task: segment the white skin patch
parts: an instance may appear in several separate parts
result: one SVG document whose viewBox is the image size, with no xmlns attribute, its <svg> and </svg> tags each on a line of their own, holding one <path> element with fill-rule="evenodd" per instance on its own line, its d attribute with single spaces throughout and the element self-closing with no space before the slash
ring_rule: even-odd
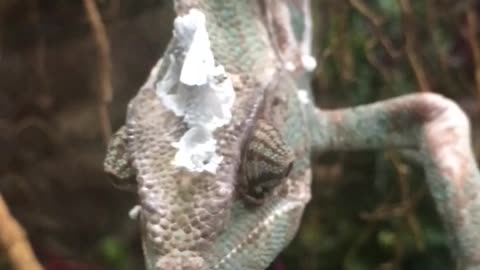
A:
<svg viewBox="0 0 480 270">
<path fill-rule="evenodd" d="M 302 104 L 306 104 L 310 103 L 310 98 L 307 90 L 301 89 L 300 88 L 297 92 L 297 96 L 299 100 Z"/>
<path fill-rule="evenodd" d="M 296 68 L 294 63 L 289 61 L 290 62 L 286 62 L 284 67 L 286 67 L 284 68 L 288 71 L 294 71 L 295 69 Z"/>
<path fill-rule="evenodd" d="M 229 123 L 232 117 L 231 110 L 236 96 L 230 79 L 222 66 L 215 63 L 205 22 L 205 15 L 197 9 L 191 9 L 188 14 L 176 18 L 174 24 L 174 50 L 168 57 L 169 65 L 165 74 L 156 84 L 156 93 L 162 100 L 164 105 L 178 116 L 183 117 L 183 121 L 187 124 L 189 128 L 178 142 L 171 144 L 178 150 L 172 162 L 174 166 L 183 167 L 191 171 L 198 172 L 206 171 L 214 174 L 223 157 L 216 155 L 216 141 L 213 136 L 213 132 L 218 128 Z"/>
<path fill-rule="evenodd" d="M 314 70 L 316 68 L 317 64 L 316 60 L 313 56 L 309 55 L 303 55 L 301 58 L 304 69 L 308 72 L 310 72 Z"/>
<path fill-rule="evenodd" d="M 141 209 L 141 206 L 139 205 L 135 205 L 129 212 L 128 214 L 130 218 L 130 219 L 135 220 L 139 217 Z"/>
<path fill-rule="evenodd" d="M 182 137 L 179 142 L 173 144 L 174 147 L 178 149 L 178 151 L 172 163 L 173 165 L 185 167 L 197 172 L 206 171 L 211 173 L 215 173 L 215 170 L 222 160 L 221 156 L 216 155 L 215 151 L 216 147 L 216 142 L 213 138 L 212 133 L 208 130 L 201 126 L 190 128 Z"/>
</svg>

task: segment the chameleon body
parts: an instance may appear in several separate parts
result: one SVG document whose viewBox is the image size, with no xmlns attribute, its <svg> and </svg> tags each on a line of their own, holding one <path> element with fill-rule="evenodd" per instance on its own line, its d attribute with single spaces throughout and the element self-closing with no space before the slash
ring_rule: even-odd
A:
<svg viewBox="0 0 480 270">
<path fill-rule="evenodd" d="M 370 105 L 341 110 L 327 111 L 316 109 L 309 99 L 309 92 L 297 89 L 306 87 L 308 80 L 305 70 L 313 61 L 304 55 L 310 49 L 308 1 L 294 0 L 178 0 L 174 2 L 177 15 L 173 37 L 163 57 L 153 69 L 147 81 L 128 105 L 126 124 L 112 137 L 105 162 L 105 170 L 118 178 L 117 185 L 136 188 L 139 198 L 139 216 L 147 270 L 186 270 L 227 269 L 264 270 L 288 244 L 296 233 L 304 208 L 310 198 L 310 153 L 312 149 L 321 150 L 381 149 L 387 147 L 406 148 L 418 155 L 426 170 L 427 181 L 450 236 L 452 249 L 459 259 L 459 269 L 480 270 L 480 174 L 471 150 L 469 122 L 464 113 L 451 101 L 435 94 L 409 95 Z M 306 19 L 299 26 L 291 23 L 302 18 Z"/>
<path fill-rule="evenodd" d="M 105 163 L 106 171 L 121 179 L 136 177 L 141 210 L 139 214 L 142 230 L 147 269 L 185 270 L 216 269 L 265 269 L 275 257 L 289 242 L 295 234 L 304 208 L 310 197 L 309 140 L 301 105 L 290 73 L 284 70 L 268 34 L 260 13 L 262 9 L 258 1 L 232 1 L 178 1 L 176 7 L 180 20 L 176 20 L 177 27 L 174 31 L 174 37 L 163 58 L 154 69 L 149 79 L 129 104 L 126 123 L 112 139 Z M 190 129 L 196 128 L 197 123 L 186 122 L 187 114 L 179 116 L 166 105 L 158 95 L 159 84 L 168 85 L 178 84 L 185 88 L 182 82 L 169 82 L 173 66 L 179 63 L 182 72 L 188 61 L 188 48 L 183 48 L 186 39 L 180 38 L 191 28 L 180 25 L 190 19 L 192 9 L 197 14 L 205 14 L 206 26 L 216 65 L 222 65 L 235 90 L 235 101 L 231 109 L 232 119 L 226 124 L 217 128 L 212 135 L 217 147 L 214 153 L 222 159 L 215 171 L 192 171 L 184 167 L 172 164 L 178 150 L 175 146 L 183 135 Z M 252 205 L 248 197 L 262 200 Z M 189 91 L 198 91 L 193 85 Z M 130 187 L 131 181 L 125 181 Z"/>
</svg>

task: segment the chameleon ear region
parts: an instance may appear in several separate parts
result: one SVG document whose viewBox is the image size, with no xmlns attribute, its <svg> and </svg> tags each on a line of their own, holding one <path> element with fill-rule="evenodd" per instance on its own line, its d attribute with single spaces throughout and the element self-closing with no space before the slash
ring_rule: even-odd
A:
<svg viewBox="0 0 480 270">
<path fill-rule="evenodd" d="M 241 190 L 247 201 L 256 204 L 261 204 L 266 196 L 272 192 L 274 188 L 281 184 L 284 179 L 288 176 L 292 168 L 294 159 L 294 155 L 292 150 L 284 141 L 279 131 L 274 127 L 264 120 L 258 120 L 255 126 L 251 136 L 247 142 L 244 150 L 241 168 L 242 177 Z"/>
</svg>

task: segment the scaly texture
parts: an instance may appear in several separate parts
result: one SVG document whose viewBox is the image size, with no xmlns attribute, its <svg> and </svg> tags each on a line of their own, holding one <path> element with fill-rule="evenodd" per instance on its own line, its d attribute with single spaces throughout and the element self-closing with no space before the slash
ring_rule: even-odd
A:
<svg viewBox="0 0 480 270">
<path fill-rule="evenodd" d="M 269 1 L 265 0 L 179 0 L 174 2 L 179 16 L 173 39 L 164 55 L 153 69 L 148 80 L 129 104 L 126 124 L 113 138 L 104 164 L 107 171 L 125 180 L 136 174 L 137 188 L 140 199 L 140 218 L 147 270 L 186 270 L 223 269 L 264 270 L 296 233 L 303 210 L 310 197 L 310 154 L 313 147 L 319 150 L 397 147 L 417 150 L 425 162 L 429 185 L 452 238 L 452 246 L 457 253 L 463 269 L 480 270 L 480 195 L 480 182 L 477 166 L 470 149 L 468 123 L 464 115 L 453 103 L 435 95 L 414 95 L 367 106 L 331 112 L 315 109 L 306 91 L 296 89 L 307 87 L 308 78 L 304 71 L 313 66 L 304 53 L 308 53 L 309 31 L 308 1 L 292 0 Z M 265 120 L 275 133 L 270 144 L 290 149 L 294 161 L 288 176 L 278 173 L 271 190 L 258 205 L 250 205 L 241 191 L 242 181 L 246 176 L 241 162 L 255 162 L 255 155 L 245 156 L 243 149 L 260 149 L 249 145 L 260 122 Z M 235 91 L 234 101 L 229 122 L 192 138 L 209 144 L 201 145 L 194 141 L 183 142 L 183 147 L 206 146 L 208 151 L 200 147 L 202 161 L 211 156 L 219 157 L 218 167 L 202 170 L 202 162 L 194 160 L 200 168 L 195 170 L 174 161 L 180 146 L 179 140 L 192 128 L 205 128 L 199 122 L 190 122 L 190 116 L 202 119 L 204 108 L 192 106 L 210 94 L 220 100 L 222 88 L 215 84 L 218 80 L 231 82 Z M 165 97 L 177 97 L 184 93 L 187 98 L 183 104 L 190 112 L 172 110 L 171 103 L 165 103 Z M 201 49 L 208 55 L 213 54 L 214 61 L 203 54 L 191 55 L 190 48 Z M 276 167 L 284 168 L 287 163 L 283 158 L 273 158 Z M 289 23 L 298 20 L 300 14 L 306 17 L 301 28 Z M 194 83 L 191 76 L 207 73 L 201 83 Z M 197 74 L 193 68 L 203 66 L 214 71 L 214 76 L 199 67 Z M 202 24 L 203 18 L 201 14 L 205 15 L 208 40 Z"/>
<path fill-rule="evenodd" d="M 235 103 L 232 110 L 233 118 L 231 122 L 215 131 L 214 137 L 218 146 L 217 154 L 222 157 L 222 162 L 215 173 L 191 171 L 171 164 L 177 151 L 173 146 L 186 131 L 188 127 L 183 118 L 168 109 L 156 93 L 156 85 L 167 80 L 169 68 L 175 63 L 171 55 L 178 55 L 178 41 L 172 41 L 164 57 L 153 70 L 149 79 L 129 105 L 125 130 L 127 136 L 118 133 L 112 142 L 106 162 L 106 169 L 122 178 L 132 171 L 124 166 L 131 163 L 136 173 L 141 207 L 140 216 L 142 226 L 147 269 L 264 269 L 291 239 L 295 232 L 304 206 L 309 198 L 309 171 L 304 168 L 294 168 L 289 178 L 273 191 L 266 202 L 253 208 L 245 205 L 238 189 L 239 170 L 242 150 L 262 109 L 269 115 L 264 117 L 276 128 L 297 153 L 304 153 L 308 143 L 307 137 L 298 149 L 289 136 L 289 130 L 282 124 L 287 120 L 303 125 L 301 119 L 288 111 L 301 108 L 296 102 L 296 90 L 288 74 L 276 69 L 279 65 L 259 13 L 260 8 L 255 1 L 192 1 L 187 6 L 177 2 L 177 13 L 186 16 L 193 7 L 206 14 L 207 28 L 215 60 L 225 68 L 236 92 Z M 294 136 L 306 137 L 306 130 L 301 127 L 302 132 Z M 307 164 L 308 157 L 302 154 L 303 164 Z M 117 141 L 126 138 L 123 142 Z"/>
</svg>

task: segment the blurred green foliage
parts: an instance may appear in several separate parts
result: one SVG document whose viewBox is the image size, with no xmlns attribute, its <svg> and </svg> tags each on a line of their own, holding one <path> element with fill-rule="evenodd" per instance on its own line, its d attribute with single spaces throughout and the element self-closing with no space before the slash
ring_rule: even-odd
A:
<svg viewBox="0 0 480 270">
<path fill-rule="evenodd" d="M 120 241 L 110 237 L 106 237 L 99 245 L 99 253 L 102 259 L 105 263 L 111 269 L 123 270 L 128 269 L 127 266 L 130 265 L 129 261 L 129 251 L 127 247 Z"/>
</svg>

